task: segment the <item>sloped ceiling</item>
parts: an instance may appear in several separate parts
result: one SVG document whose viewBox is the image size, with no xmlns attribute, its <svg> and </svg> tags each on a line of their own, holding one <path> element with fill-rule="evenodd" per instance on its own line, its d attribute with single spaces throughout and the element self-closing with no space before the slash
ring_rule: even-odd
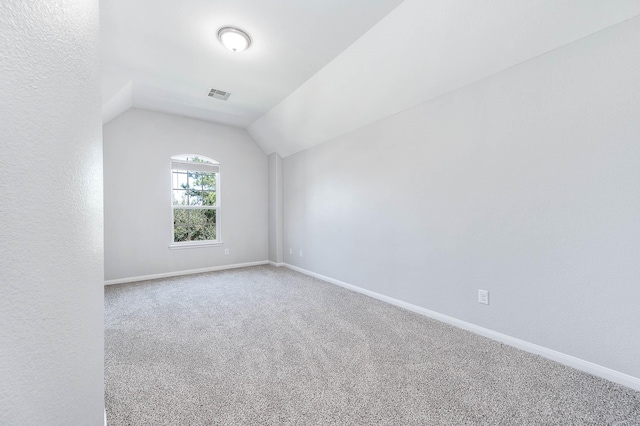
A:
<svg viewBox="0 0 640 426">
<path fill-rule="evenodd" d="M 131 84 L 130 104 L 137 107 L 246 127 L 282 100 L 339 54 L 401 2 L 396 0 L 259 0 L 100 0 L 101 44 L 103 75 L 103 104 L 112 103 L 127 83 Z M 217 41 L 217 30 L 224 26 L 236 26 L 248 32 L 254 41 L 249 49 L 241 53 L 230 52 Z M 232 93 L 227 102 L 206 97 L 210 87 Z M 113 118 L 108 107 L 103 119 Z M 121 98 L 117 105 L 124 106 Z"/>
<path fill-rule="evenodd" d="M 359 128 L 466 85 L 640 14 L 640 0 L 585 1 L 581 0 L 429 0 L 382 1 L 294 0 L 271 1 L 249 0 L 225 2 L 196 0 L 190 8 L 178 1 L 158 3 L 151 0 L 102 0 L 103 18 L 103 106 L 112 106 L 105 118 L 113 117 L 115 108 L 139 107 L 245 127 L 266 153 L 276 152 L 285 157 Z M 240 26 L 252 35 L 254 43 L 250 49 L 239 54 L 226 51 L 215 39 L 216 29 L 228 24 Z M 231 92 L 232 96 L 227 103 L 206 98 L 209 86 Z M 140 19 L 150 23 L 139 26 Z"/>
</svg>

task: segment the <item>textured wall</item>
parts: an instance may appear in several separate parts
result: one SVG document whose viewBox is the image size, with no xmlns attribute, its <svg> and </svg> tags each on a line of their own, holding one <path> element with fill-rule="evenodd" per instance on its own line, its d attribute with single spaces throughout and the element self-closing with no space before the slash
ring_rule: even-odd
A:
<svg viewBox="0 0 640 426">
<path fill-rule="evenodd" d="M 98 1 L 52 0 L 47 1 L 2 0 L 0 7 L 0 218 L 0 425 L 97 425 L 103 423 L 103 252 L 102 157 L 98 52 Z"/>
<path fill-rule="evenodd" d="M 285 262 L 401 300 L 626 373 L 640 378 L 640 262 L 640 87 L 638 83 L 640 18 L 636 18 L 527 62 L 499 74 L 319 146 L 284 159 Z M 476 302 L 478 288 L 491 291 L 489 307 Z"/>
<path fill-rule="evenodd" d="M 268 164 L 267 157 L 244 130 L 219 124 L 138 109 L 131 109 L 108 123 L 104 127 L 105 231 L 105 278 L 109 280 L 266 260 L 268 256 L 268 184 Z M 178 154 L 201 154 L 221 163 L 220 192 L 220 230 L 224 245 L 175 250 L 168 248 L 173 239 L 170 182 L 170 157 Z M 230 249 L 230 255 L 224 255 L 224 249 Z"/>
</svg>

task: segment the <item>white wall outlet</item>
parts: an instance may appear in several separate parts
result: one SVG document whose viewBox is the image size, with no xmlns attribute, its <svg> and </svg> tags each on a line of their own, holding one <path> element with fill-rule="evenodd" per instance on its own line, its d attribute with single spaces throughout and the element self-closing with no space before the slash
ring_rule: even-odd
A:
<svg viewBox="0 0 640 426">
<path fill-rule="evenodd" d="M 303 252 L 301 249 L 299 252 L 299 256 L 302 257 L 303 257 Z"/>
<path fill-rule="evenodd" d="M 289 254 L 292 255 L 293 254 L 293 250 L 291 247 L 289 250 Z"/>
<path fill-rule="evenodd" d="M 224 253 L 225 255 L 229 255 L 229 249 L 224 249 Z"/>
<path fill-rule="evenodd" d="M 484 304 L 488 305 L 489 303 L 489 293 L 487 290 L 483 290 L 479 289 L 478 292 L 478 302 Z"/>
</svg>

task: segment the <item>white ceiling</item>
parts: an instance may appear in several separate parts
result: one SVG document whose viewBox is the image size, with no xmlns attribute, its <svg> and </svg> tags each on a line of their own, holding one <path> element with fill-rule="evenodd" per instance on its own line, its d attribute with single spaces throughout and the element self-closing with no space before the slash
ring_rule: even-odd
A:
<svg viewBox="0 0 640 426">
<path fill-rule="evenodd" d="M 101 0 L 103 67 L 103 122 L 108 121 L 132 106 L 245 127 L 266 153 L 277 152 L 286 156 L 331 139 L 478 80 L 640 14 L 640 0 L 428 0 L 236 0 L 224 2 L 220 0 L 159 1 L 149 0 Z M 233 24 L 247 31 L 253 38 L 251 49 L 237 54 L 227 51 L 216 39 L 217 28 Z M 211 87 L 233 93 L 227 102 L 205 97 Z"/>
<path fill-rule="evenodd" d="M 399 4 L 400 0 L 108 0 L 100 0 L 104 104 L 111 104 L 105 118 L 110 120 L 126 103 L 124 98 L 129 97 L 133 106 L 215 121 L 242 127 L 246 127 L 291 93 Z M 217 30 L 224 26 L 236 26 L 248 32 L 253 40 L 252 47 L 241 53 L 230 52 L 217 41 Z M 232 93 L 228 101 L 215 100 L 206 96 L 211 87 Z M 129 93 L 121 94 L 121 90 L 130 81 L 132 88 Z"/>
</svg>

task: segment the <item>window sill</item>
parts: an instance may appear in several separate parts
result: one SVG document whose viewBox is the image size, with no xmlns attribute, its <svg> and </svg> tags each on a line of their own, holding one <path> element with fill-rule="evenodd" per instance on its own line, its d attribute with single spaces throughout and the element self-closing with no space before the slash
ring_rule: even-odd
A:
<svg viewBox="0 0 640 426">
<path fill-rule="evenodd" d="M 189 242 L 171 243 L 169 246 L 170 249 L 185 249 L 205 247 L 220 246 L 224 244 L 220 241 L 200 241 L 196 242 Z"/>
</svg>

